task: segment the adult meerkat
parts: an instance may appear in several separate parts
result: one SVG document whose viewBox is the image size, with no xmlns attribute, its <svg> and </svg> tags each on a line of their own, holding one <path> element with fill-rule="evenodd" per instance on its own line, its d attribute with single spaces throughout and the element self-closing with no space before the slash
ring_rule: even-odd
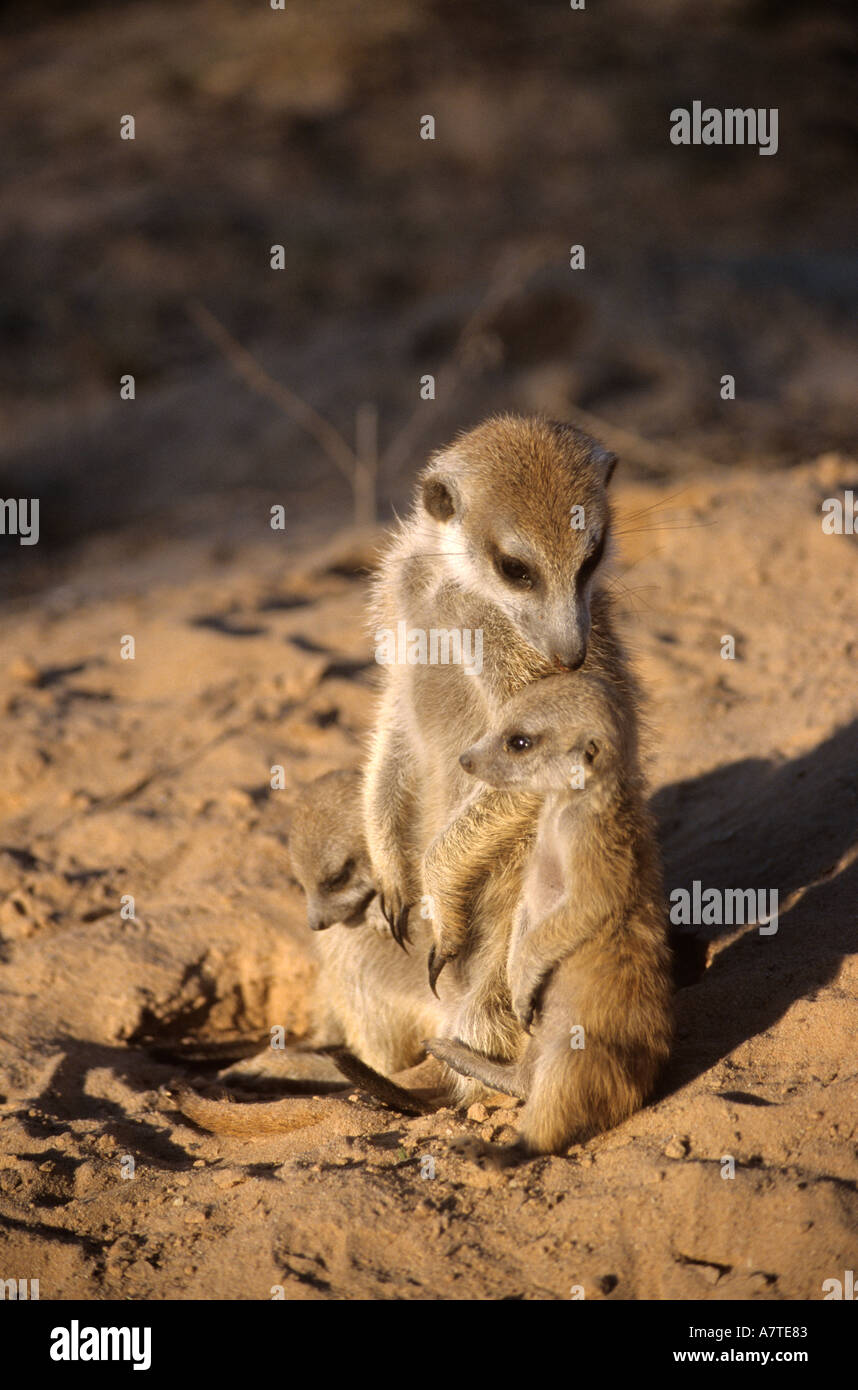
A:
<svg viewBox="0 0 858 1390">
<path fill-rule="evenodd" d="M 555 676 L 528 686 L 507 703 L 492 731 L 460 757 L 464 771 L 498 789 L 538 791 L 544 798 L 509 947 L 508 969 L 513 1009 L 523 1029 L 534 1032 L 519 1062 L 505 1064 L 482 1056 L 459 1040 L 431 1039 L 426 1047 L 435 1056 L 468 1077 L 524 1098 L 520 1143 L 524 1153 L 557 1152 L 621 1121 L 638 1108 L 651 1092 L 670 1047 L 672 978 L 660 863 L 634 741 L 616 715 L 611 692 L 601 677 Z"/>
<path fill-rule="evenodd" d="M 389 664 L 365 781 L 365 823 L 373 876 L 386 917 L 404 935 L 412 905 L 427 900 L 433 923 L 433 984 L 445 962 L 454 961 L 441 988 L 446 1032 L 499 1057 L 514 1057 L 524 1039 L 506 985 L 506 958 L 528 845 L 535 830 L 542 794 L 472 786 L 458 755 L 492 726 L 502 705 L 521 688 L 559 668 L 599 674 L 629 744 L 636 738 L 636 692 L 613 627 L 611 598 L 603 582 L 603 562 L 611 544 L 611 514 L 607 489 L 616 458 L 580 430 L 546 420 L 504 416 L 489 420 L 434 456 L 420 477 L 414 510 L 401 525 L 382 561 L 375 589 L 373 614 L 376 642 L 393 631 L 482 634 L 481 667 L 416 661 Z M 461 1082 L 460 1099 L 476 1093 L 474 1083 Z"/>
<path fill-rule="evenodd" d="M 428 922 L 417 935 L 422 951 L 408 956 L 401 951 L 380 911 L 362 826 L 361 775 L 358 771 L 334 771 L 320 777 L 301 790 L 294 805 L 289 840 L 292 868 L 307 897 L 307 924 L 313 932 L 320 966 L 314 993 L 312 1032 L 302 1050 L 328 1051 L 346 1077 L 386 1103 L 412 1114 L 432 1107 L 423 1102 L 440 1080 L 440 1068 L 425 1067 L 412 1081 L 424 1090 L 418 1095 L 388 1080 L 393 1073 L 405 1072 L 426 1060 L 422 1039 L 441 1025 L 441 1010 L 426 980 L 425 955 L 430 939 Z M 285 1099 L 265 1105 L 240 1106 L 199 1096 L 187 1087 L 177 1087 L 178 1107 L 200 1126 L 218 1133 L 247 1137 L 287 1131 L 323 1121 L 330 1102 Z"/>
</svg>

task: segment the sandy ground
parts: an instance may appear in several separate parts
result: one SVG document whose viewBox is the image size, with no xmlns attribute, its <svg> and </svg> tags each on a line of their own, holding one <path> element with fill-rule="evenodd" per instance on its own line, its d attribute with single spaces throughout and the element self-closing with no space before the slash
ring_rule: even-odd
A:
<svg viewBox="0 0 858 1390">
<path fill-rule="evenodd" d="M 858 1206 L 856 935 L 858 702 L 854 677 L 858 547 L 853 537 L 822 534 L 819 504 L 858 480 L 855 462 L 831 455 L 787 473 L 705 474 L 677 486 L 619 483 L 623 556 L 616 572 L 629 640 L 650 696 L 653 788 L 663 836 L 668 886 L 777 887 L 783 904 L 777 934 L 716 926 L 706 974 L 679 993 L 680 1036 L 660 1097 L 630 1122 L 582 1147 L 502 1173 L 454 1153 L 455 1136 L 512 1137 L 514 1106 L 407 1119 L 351 1089 L 324 1099 L 325 1123 L 264 1141 L 214 1138 L 173 1112 L 159 1089 L 179 1077 L 204 1087 L 219 1077 L 204 1048 L 240 1041 L 251 1054 L 274 1024 L 296 1040 L 306 1031 L 314 954 L 286 853 L 293 790 L 324 770 L 358 763 L 373 707 L 374 664 L 362 614 L 373 538 L 344 536 L 323 554 L 265 524 L 234 547 L 125 534 L 90 542 L 38 603 L 19 599 L 2 610 L 3 673 L 0 677 L 0 1276 L 39 1279 L 42 1299 L 268 1299 L 279 1285 L 288 1299 L 556 1299 L 582 1288 L 587 1298 L 820 1299 L 822 1281 L 854 1267 Z M 224 1074 L 266 1101 L 299 1060 L 265 1049 Z M 302 1057 L 304 1074 L 331 1080 L 330 1064 Z M 199 1064 L 169 1056 L 189 1041 L 201 1048 Z M 270 790 L 271 766 L 284 766 L 286 789 Z M 723 635 L 736 637 L 736 660 L 720 658 Z M 120 640 L 134 636 L 135 659 L 121 660 Z M 134 896 L 134 919 L 119 915 L 123 895 Z"/>
</svg>

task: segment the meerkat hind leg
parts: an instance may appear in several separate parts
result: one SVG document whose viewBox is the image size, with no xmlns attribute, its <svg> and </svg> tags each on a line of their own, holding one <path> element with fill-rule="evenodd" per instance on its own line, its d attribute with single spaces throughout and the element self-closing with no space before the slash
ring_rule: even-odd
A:
<svg viewBox="0 0 858 1390">
<path fill-rule="evenodd" d="M 445 1063 L 461 1075 L 472 1078 L 497 1091 L 525 1101 L 526 1095 L 520 1076 L 520 1069 L 517 1064 L 497 1062 L 475 1051 L 459 1040 L 441 1039 L 430 1039 L 423 1043 L 429 1053 Z"/>
</svg>

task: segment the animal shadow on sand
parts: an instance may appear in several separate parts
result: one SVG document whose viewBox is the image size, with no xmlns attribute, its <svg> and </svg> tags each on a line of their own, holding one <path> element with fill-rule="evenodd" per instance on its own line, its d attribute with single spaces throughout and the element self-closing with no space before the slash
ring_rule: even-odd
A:
<svg viewBox="0 0 858 1390">
<path fill-rule="evenodd" d="M 858 723 L 856 719 L 802 757 L 780 763 L 759 759 L 743 759 L 700 776 L 665 787 L 652 798 L 664 854 L 666 890 L 691 889 L 695 879 L 705 888 L 762 889 L 779 891 L 780 914 L 777 933 L 765 936 L 751 925 L 719 953 L 712 966 L 677 995 L 678 1041 L 659 1093 L 664 1096 L 696 1078 L 745 1041 L 770 1029 L 798 999 L 814 1000 L 815 992 L 835 979 L 844 957 L 858 948 Z M 192 1165 L 193 1157 L 160 1127 L 128 1116 L 117 1102 L 88 1096 L 85 1081 L 91 1068 L 110 1068 L 136 1090 L 149 1090 L 176 1074 L 144 1051 L 64 1038 L 67 1054 L 40 1099 L 50 1118 L 28 1124 L 34 1136 L 63 1131 L 69 1119 L 88 1115 L 103 1120 L 107 1132 L 157 1166 L 182 1170 Z M 690 928 L 698 938 L 734 934 L 736 926 Z M 341 1083 L 296 1088 L 319 1094 L 344 1088 Z M 802 887 L 808 890 L 785 911 L 790 896 Z M 280 1079 L 272 1085 L 282 1096 L 285 1084 Z"/>
<path fill-rule="evenodd" d="M 666 890 L 691 889 L 695 879 L 705 888 L 778 890 L 780 915 L 776 934 L 764 935 L 750 925 L 719 953 L 703 977 L 677 995 L 678 1042 L 662 1088 L 667 1093 L 695 1078 L 745 1041 L 770 1029 L 798 999 L 810 999 L 835 978 L 844 957 L 858 949 L 858 723 L 857 719 L 799 758 L 781 763 L 747 758 L 663 789 L 652 798 L 664 853 Z M 741 930 L 734 925 L 690 927 L 711 940 Z"/>
</svg>

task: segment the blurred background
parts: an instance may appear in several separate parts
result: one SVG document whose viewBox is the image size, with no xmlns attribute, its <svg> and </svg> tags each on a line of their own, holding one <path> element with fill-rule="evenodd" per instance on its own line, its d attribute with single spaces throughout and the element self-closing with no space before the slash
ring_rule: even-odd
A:
<svg viewBox="0 0 858 1390">
<path fill-rule="evenodd" d="M 700 463 L 778 468 L 855 445 L 858 171 L 855 7 L 765 0 L 592 0 L 582 13 L 557 0 L 295 0 L 274 12 L 266 0 L 95 3 L 12 1 L 0 20 L 2 101 L 0 496 L 40 496 L 42 541 L 20 565 L 15 538 L 0 542 L 6 593 L 38 587 L 62 548 L 95 532 L 124 530 L 140 547 L 201 529 L 220 539 L 267 532 L 271 504 L 285 506 L 287 533 L 321 533 L 406 502 L 415 470 L 431 449 L 493 409 L 542 410 L 600 428 L 633 477 L 681 477 Z M 697 99 L 706 105 L 779 108 L 779 153 L 763 158 L 753 148 L 673 147 L 668 113 Z M 357 446 L 366 485 L 355 501 L 347 467 Z M 720 400 L 720 376 L 735 375 L 737 400 Z M 586 270 L 569 269 L 570 245 L 585 245 Z M 136 400 L 120 400 L 120 376 L 135 375 Z M 420 401 L 419 380 L 435 375 L 436 400 Z M 135 116 L 136 140 L 120 140 L 120 117 Z M 419 139 L 420 117 L 436 119 L 435 141 Z M 285 270 L 270 269 L 271 245 L 284 245 Z"/>
</svg>

